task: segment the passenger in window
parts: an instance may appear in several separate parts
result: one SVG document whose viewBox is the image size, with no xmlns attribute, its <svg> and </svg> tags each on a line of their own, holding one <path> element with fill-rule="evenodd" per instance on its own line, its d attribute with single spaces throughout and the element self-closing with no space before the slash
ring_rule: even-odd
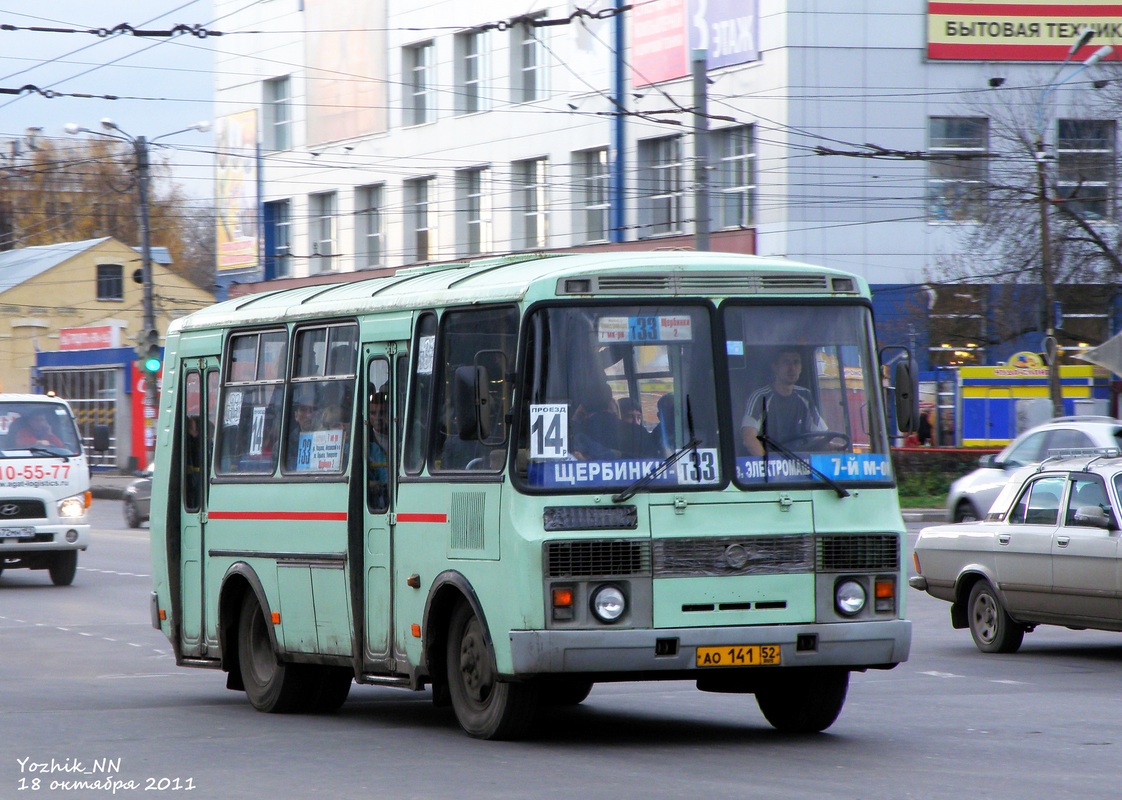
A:
<svg viewBox="0 0 1122 800">
<path fill-rule="evenodd" d="M 286 447 L 286 469 L 291 470 L 297 469 L 300 462 L 299 453 L 302 436 L 313 431 L 317 414 L 317 408 L 313 398 L 313 389 L 309 386 L 301 386 L 296 388 L 294 396 L 292 415 L 289 426 Z M 307 447 L 311 444 L 309 440 Z"/>
<path fill-rule="evenodd" d="M 621 458 L 621 444 L 623 424 L 619 415 L 619 408 L 606 381 L 596 381 L 587 390 L 587 396 L 577 406 L 573 414 L 573 448 L 577 458 L 587 460 L 609 460 Z"/>
<path fill-rule="evenodd" d="M 659 397 L 657 404 L 658 423 L 652 431 L 652 435 L 661 454 L 666 457 L 677 449 L 675 430 L 675 396 L 673 392 L 668 392 Z"/>
<path fill-rule="evenodd" d="M 660 451 L 659 442 L 652 433 L 647 430 L 643 423 L 642 409 L 639 403 L 629 397 L 618 399 L 618 404 L 620 411 L 621 428 L 620 447 L 623 456 L 631 458 L 648 458 L 657 457 Z"/>
<path fill-rule="evenodd" d="M 372 510 L 385 510 L 388 506 L 389 466 L 389 405 L 388 396 L 383 389 L 376 389 L 370 393 L 368 404 L 369 441 L 367 459 L 368 504 Z"/>
<path fill-rule="evenodd" d="M 741 425 L 742 442 L 751 456 L 764 456 L 764 448 L 759 436 L 762 431 L 769 438 L 783 445 L 810 433 L 829 429 L 817 410 L 811 391 L 798 384 L 802 368 L 802 355 L 797 347 L 781 347 L 773 355 L 770 363 L 773 377 L 772 382 L 749 395 Z"/>
</svg>

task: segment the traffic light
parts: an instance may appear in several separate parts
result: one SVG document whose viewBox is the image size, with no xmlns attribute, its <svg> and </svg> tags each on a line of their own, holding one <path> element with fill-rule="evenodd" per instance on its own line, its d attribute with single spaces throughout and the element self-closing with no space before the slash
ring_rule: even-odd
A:
<svg viewBox="0 0 1122 800">
<path fill-rule="evenodd" d="M 160 333 L 154 329 L 149 329 L 141 334 L 137 349 L 137 353 L 141 369 L 146 374 L 153 375 L 158 374 L 162 366 L 161 349 L 158 342 Z"/>
</svg>

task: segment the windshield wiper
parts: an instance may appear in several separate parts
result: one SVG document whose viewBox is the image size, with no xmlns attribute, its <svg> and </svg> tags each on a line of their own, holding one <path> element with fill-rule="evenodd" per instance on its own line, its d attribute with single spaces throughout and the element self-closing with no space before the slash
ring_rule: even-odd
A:
<svg viewBox="0 0 1122 800">
<path fill-rule="evenodd" d="M 765 457 L 765 480 L 768 473 L 766 468 L 768 449 L 773 448 L 785 456 L 794 460 L 815 475 L 819 477 L 835 491 L 839 498 L 849 497 L 850 493 L 843 487 L 812 465 L 808 460 L 788 449 L 769 437 L 766 433 L 761 432 L 757 434 L 758 440 L 764 445 Z"/>
<path fill-rule="evenodd" d="M 611 500 L 615 503 L 624 502 L 632 497 L 640 490 L 657 478 L 689 452 L 696 451 L 696 447 L 701 444 L 701 440 L 693 437 L 689 442 L 668 456 L 653 470 L 637 480 L 621 492 L 612 496 Z"/>
<path fill-rule="evenodd" d="M 69 454 L 64 450 L 59 452 L 62 449 L 54 446 L 31 446 L 26 449 L 31 453 L 35 455 L 46 455 L 52 457 L 58 457 L 68 461 Z"/>
</svg>

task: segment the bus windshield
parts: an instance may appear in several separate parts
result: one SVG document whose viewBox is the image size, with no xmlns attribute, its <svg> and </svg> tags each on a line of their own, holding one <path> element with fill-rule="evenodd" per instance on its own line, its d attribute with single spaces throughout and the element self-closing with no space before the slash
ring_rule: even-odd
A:
<svg viewBox="0 0 1122 800">
<path fill-rule="evenodd" d="M 696 453 L 681 459 L 650 482 L 650 489 L 720 484 L 722 480 L 718 451 L 717 418 L 709 308 L 698 305 L 644 305 L 541 307 L 529 316 L 526 366 L 520 413 L 519 479 L 528 489 L 599 491 L 626 487 L 656 468 L 663 459 L 696 438 Z"/>
<path fill-rule="evenodd" d="M 736 483 L 746 488 L 772 483 L 819 481 L 816 471 L 834 481 L 881 483 L 893 481 L 886 431 L 879 399 L 879 373 L 874 360 L 871 316 L 866 306 L 808 305 L 756 306 L 729 302 L 722 307 L 729 372 L 731 421 L 736 441 Z"/>
<path fill-rule="evenodd" d="M 82 450 L 73 418 L 66 406 L 59 403 L 21 402 L 0 402 L 0 454 L 7 458 L 54 456 L 76 456 L 81 454 Z"/>
</svg>

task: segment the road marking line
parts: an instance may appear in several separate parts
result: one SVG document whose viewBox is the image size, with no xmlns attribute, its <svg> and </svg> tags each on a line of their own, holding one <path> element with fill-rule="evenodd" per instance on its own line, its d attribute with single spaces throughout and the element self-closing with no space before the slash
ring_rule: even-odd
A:
<svg viewBox="0 0 1122 800">
<path fill-rule="evenodd" d="M 961 678 L 966 676 L 953 673 L 934 671 L 924 671 L 919 674 L 929 675 L 928 676 L 940 678 Z"/>
</svg>

